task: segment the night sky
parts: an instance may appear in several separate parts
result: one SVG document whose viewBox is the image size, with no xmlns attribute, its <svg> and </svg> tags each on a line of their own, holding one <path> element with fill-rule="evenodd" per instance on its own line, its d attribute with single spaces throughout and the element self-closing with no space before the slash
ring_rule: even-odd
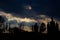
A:
<svg viewBox="0 0 60 40">
<path fill-rule="evenodd" d="M 60 2 L 57 0 L 0 0 L 0 10 L 1 10 L 5 12 L 11 13 L 11 14 L 20 16 L 21 17 L 30 17 L 38 15 L 43 14 L 50 16 L 55 17 L 59 19 L 60 17 Z M 23 7 L 27 6 L 28 6 L 28 5 L 32 7 L 32 9 L 31 10 L 27 10 Z"/>
</svg>

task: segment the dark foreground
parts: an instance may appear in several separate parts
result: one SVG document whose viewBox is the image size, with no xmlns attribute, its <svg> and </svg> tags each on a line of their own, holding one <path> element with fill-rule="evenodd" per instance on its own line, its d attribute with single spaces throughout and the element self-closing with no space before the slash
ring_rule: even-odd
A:
<svg viewBox="0 0 60 40">
<path fill-rule="evenodd" d="M 14 30 L 14 33 L 1 33 L 0 36 L 1 36 L 0 39 L 5 40 L 26 40 L 26 39 L 30 40 L 28 39 L 32 40 L 36 39 L 36 40 L 40 39 L 41 40 L 50 40 L 51 39 L 52 40 L 53 37 L 55 40 L 55 38 L 60 37 L 59 33 L 60 35 L 60 32 L 56 33 L 52 34 L 54 33 L 50 34 L 47 34 L 43 33 L 45 34 L 34 32 L 28 32 L 23 30 L 17 31 L 19 30 Z M 60 38 L 59 38 L 59 39 L 60 39 Z"/>
<path fill-rule="evenodd" d="M 34 32 L 36 33 L 32 32 L 31 33 L 25 32 L 21 32 L 19 33 L 8 33 L 10 34 L 5 33 L 0 35 L 1 36 L 0 39 L 5 40 L 24 40 L 29 39 L 27 40 L 31 39 L 29 40 L 36 40 L 34 39 L 39 40 L 37 39 L 44 40 L 52 40 L 52 38 L 55 39 L 57 39 L 57 36 L 60 40 L 59 36 L 60 37 L 59 33 L 60 35 L 60 32 L 58 33 L 48 35 L 50 34 L 42 34 L 38 33 Z"/>
</svg>

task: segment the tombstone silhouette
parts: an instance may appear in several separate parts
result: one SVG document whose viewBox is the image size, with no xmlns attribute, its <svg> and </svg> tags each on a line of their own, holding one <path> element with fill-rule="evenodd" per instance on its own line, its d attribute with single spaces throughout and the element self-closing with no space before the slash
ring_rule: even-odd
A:
<svg viewBox="0 0 60 40">
<path fill-rule="evenodd" d="M 38 26 L 36 22 L 34 26 L 33 25 L 34 32 L 38 32 Z"/>
<path fill-rule="evenodd" d="M 43 22 L 40 27 L 40 33 L 44 32 L 46 30 L 46 26 Z"/>
<path fill-rule="evenodd" d="M 34 32 L 34 26 L 33 24 L 31 30 L 32 28 L 32 32 Z"/>
<path fill-rule="evenodd" d="M 2 26 L 4 22 L 4 19 L 1 15 L 0 17 L 0 33 L 4 32 L 3 31 L 3 29 L 1 29 Z"/>
<path fill-rule="evenodd" d="M 58 26 L 59 27 L 57 22 L 56 24 L 56 32 L 59 32 Z"/>
<path fill-rule="evenodd" d="M 12 28 L 9 27 L 9 32 L 12 33 Z"/>
<path fill-rule="evenodd" d="M 51 21 L 47 24 L 47 28 L 48 30 L 47 29 L 48 33 L 56 33 L 58 29 L 58 24 L 56 23 L 55 22 L 51 16 Z"/>
<path fill-rule="evenodd" d="M 14 27 L 13 30 L 14 33 L 19 33 L 19 29 L 16 27 Z"/>
</svg>

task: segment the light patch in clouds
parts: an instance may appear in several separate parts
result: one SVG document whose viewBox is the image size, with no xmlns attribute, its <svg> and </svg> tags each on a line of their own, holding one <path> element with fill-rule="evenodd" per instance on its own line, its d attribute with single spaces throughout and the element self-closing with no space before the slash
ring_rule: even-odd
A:
<svg viewBox="0 0 60 40">
<path fill-rule="evenodd" d="M 0 15 L 5 16 L 7 16 L 5 17 L 9 20 L 7 21 L 13 20 L 17 20 L 19 22 L 24 22 L 22 21 L 29 22 L 38 22 L 36 20 L 25 17 L 25 18 L 18 17 L 14 16 L 10 13 L 7 13 L 0 11 Z"/>
<path fill-rule="evenodd" d="M 0 11 L 0 15 L 5 16 L 7 16 L 5 17 L 9 20 L 7 21 L 16 20 L 19 22 L 37 22 L 42 23 L 42 22 L 46 24 L 47 26 L 47 23 L 51 21 L 50 17 L 49 17 L 45 15 L 38 15 L 39 18 L 43 18 L 41 19 L 37 19 L 37 20 L 25 17 L 26 18 L 17 17 L 13 15 L 10 13 L 6 13 L 2 11 Z M 53 20 L 59 24 L 59 31 L 60 29 L 60 21 L 59 21 L 55 19 Z M 30 26 L 29 28 L 28 26 L 24 29 L 27 30 L 29 29 L 29 33 L 31 31 Z M 46 29 L 45 33 L 47 31 Z"/>
<path fill-rule="evenodd" d="M 25 25 L 23 30 L 30 32 L 32 32 L 31 27 L 26 26 Z"/>
</svg>

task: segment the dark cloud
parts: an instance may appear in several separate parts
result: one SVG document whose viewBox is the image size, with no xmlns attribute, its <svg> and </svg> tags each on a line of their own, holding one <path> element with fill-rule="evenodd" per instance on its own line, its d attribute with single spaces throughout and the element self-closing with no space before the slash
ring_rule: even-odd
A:
<svg viewBox="0 0 60 40">
<path fill-rule="evenodd" d="M 34 14 L 34 16 L 42 14 L 45 14 L 49 16 L 58 17 L 56 18 L 60 17 L 59 14 L 60 16 L 59 12 L 60 13 L 58 8 L 60 8 L 59 5 L 60 4 L 58 0 L 57 1 L 55 0 L 0 0 L 0 11 L 2 8 L 3 11 L 8 12 L 12 14 L 18 15 L 22 17 L 32 17 Z M 33 9 L 32 9 L 30 13 L 29 11 L 24 9 L 24 8 L 22 7 L 27 5 L 31 5 Z M 57 12 L 56 10 L 57 7 Z M 56 16 L 56 14 L 57 14 L 57 15 Z"/>
</svg>

